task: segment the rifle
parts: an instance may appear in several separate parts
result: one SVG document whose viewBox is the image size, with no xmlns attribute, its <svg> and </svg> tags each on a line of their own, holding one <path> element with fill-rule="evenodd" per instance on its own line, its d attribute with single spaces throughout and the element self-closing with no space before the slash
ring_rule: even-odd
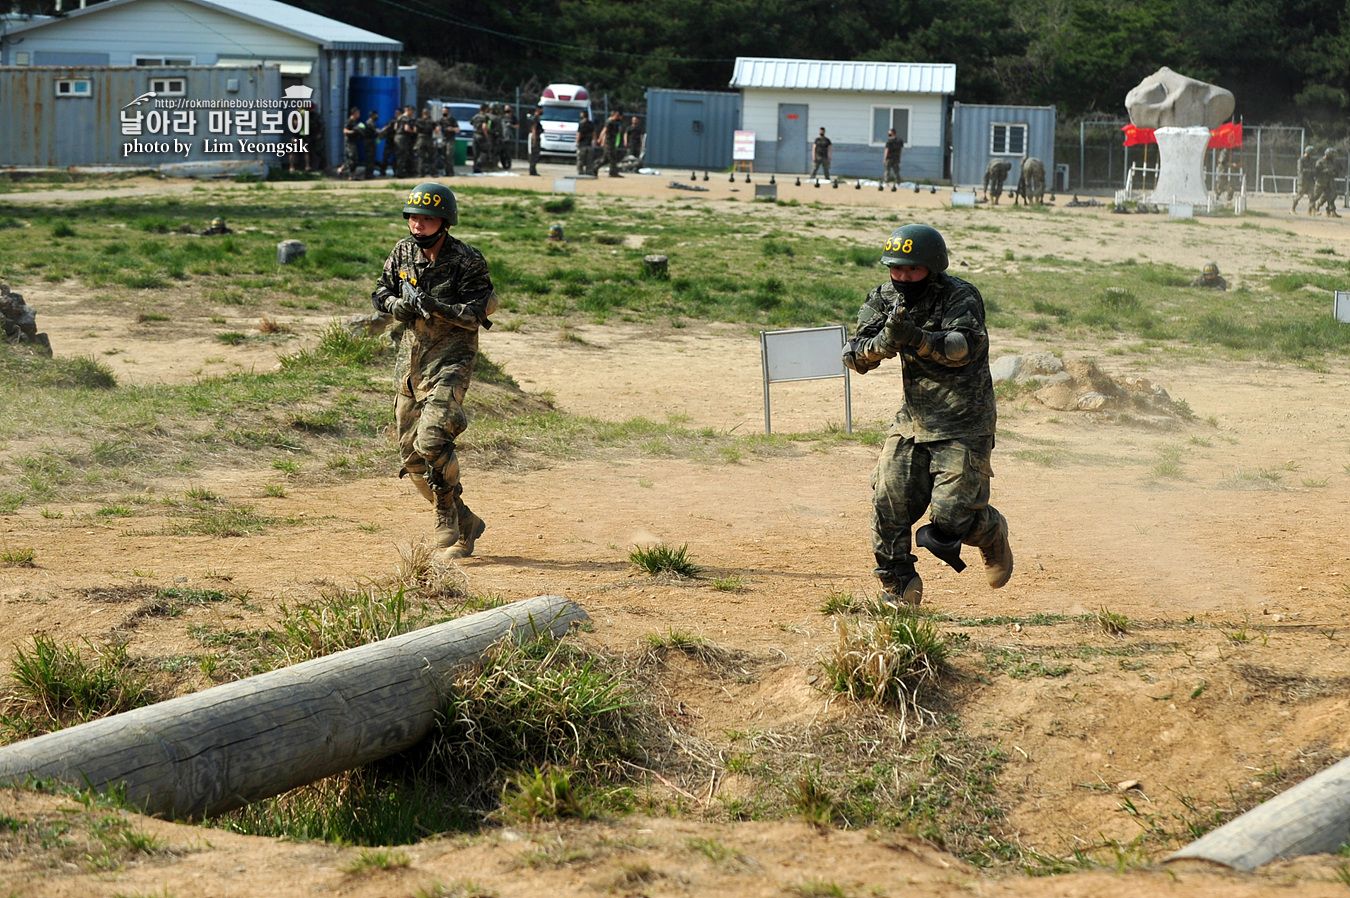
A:
<svg viewBox="0 0 1350 898">
<path fill-rule="evenodd" d="M 416 312 L 425 320 L 430 318 L 431 314 L 425 303 L 425 294 L 416 287 L 416 279 L 401 271 L 400 276 L 402 280 L 402 296 L 408 300 L 412 308 Z"/>
</svg>

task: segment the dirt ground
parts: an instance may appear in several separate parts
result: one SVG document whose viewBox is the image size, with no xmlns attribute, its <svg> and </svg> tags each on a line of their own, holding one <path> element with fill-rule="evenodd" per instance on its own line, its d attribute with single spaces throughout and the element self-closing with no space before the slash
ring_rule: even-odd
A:
<svg viewBox="0 0 1350 898">
<path fill-rule="evenodd" d="M 996 742 L 1008 759 L 998 781 L 1007 838 L 1051 857 L 1184 824 L 1238 801 L 1272 794 L 1350 752 L 1350 621 L 1350 533 L 1349 368 L 1342 358 L 1315 367 L 1113 354 L 1111 343 L 1044 346 L 993 332 L 991 356 L 1056 348 L 1121 377 L 1140 373 L 1189 405 L 1196 418 L 1165 429 L 1045 407 L 1029 396 L 1001 404 L 993 502 L 1010 520 L 1017 570 L 1005 589 L 990 591 L 976 563 L 961 575 L 924 556 L 925 604 L 963 620 L 1111 612 L 1128 617 L 1129 632 L 1114 637 L 1079 622 L 969 624 L 970 647 L 956 658 L 967 731 Z M 829 593 L 874 591 L 868 542 L 870 449 L 851 446 L 735 460 L 602 457 L 519 470 L 464 462 L 465 497 L 489 524 L 476 554 L 461 565 L 473 589 L 518 599 L 549 592 L 571 597 L 593 616 L 596 643 L 631 652 L 646 634 L 685 630 L 756 659 L 752 682 L 729 684 L 689 667 L 672 667 L 665 682 L 688 730 L 717 742 L 727 730 L 785 731 L 845 713 L 814 685 L 834 634 L 819 608 Z M 501 895 L 778 895 L 836 884 L 843 894 L 1064 896 L 1345 895 L 1343 858 L 1298 858 L 1245 876 L 1184 864 L 1038 878 L 986 874 L 911 835 L 817 830 L 798 823 L 710 823 L 695 809 L 681 819 L 639 817 L 425 842 L 406 849 L 408 866 L 367 876 L 343 872 L 356 850 L 255 838 L 137 818 L 136 827 L 163 837 L 168 849 L 112 872 L 37 866 L 23 853 L 0 859 L 0 884 L 15 896 L 408 894 L 469 879 Z M 404 547 L 430 530 L 427 508 L 391 470 L 330 488 L 293 487 L 283 499 L 263 495 L 275 470 L 211 470 L 151 487 L 164 495 L 198 485 L 272 513 L 314 521 L 239 539 L 152 535 L 154 518 L 96 521 L 93 503 L 58 506 L 59 520 L 27 506 L 0 518 L 0 547 L 36 546 L 37 568 L 0 568 L 0 658 L 39 631 L 67 640 L 105 636 L 125 610 L 84 597 L 87 588 L 123 584 L 207 586 L 220 576 L 268 609 L 327 584 L 387 575 Z M 605 419 L 650 418 L 745 434 L 764 428 L 759 339 L 745 327 L 692 323 L 681 329 L 576 325 L 579 343 L 528 321 L 518 331 L 492 330 L 481 345 L 529 391 L 551 393 L 560 409 Z M 1208 218 L 1179 240 L 1153 218 L 1063 207 L 1061 216 L 994 210 L 1003 232 L 952 258 L 973 281 L 1002 252 L 1110 260 L 1145 254 L 1192 268 L 1213 257 L 1234 286 L 1256 270 L 1298 267 L 1289 249 L 1310 239 L 1350 256 L 1349 224 L 1289 216 L 1281 200 L 1254 227 Z M 24 289 L 58 354 L 105 357 L 125 382 L 183 382 L 204 374 L 276 365 L 276 348 L 220 346 L 205 325 L 145 340 L 131 316 L 110 320 L 54 287 Z M 843 421 L 842 384 L 834 381 L 773 386 L 774 431 L 807 431 Z M 942 194 L 792 188 L 809 200 L 897 207 L 941 227 L 959 213 L 941 208 Z M 683 583 L 646 580 L 626 560 L 631 546 L 658 540 L 687 547 L 706 575 Z M 851 383 L 855 423 L 887 420 L 900 402 L 899 369 L 886 366 Z M 183 618 L 150 620 L 132 632 L 132 653 L 189 651 Z M 578 191 L 675 196 L 668 182 L 685 174 L 580 183 Z M 60 799 L 0 792 L 0 818 L 67 814 Z M 712 809 L 735 787 L 714 778 L 697 802 Z M 327 320 L 299 315 L 285 323 L 310 340 Z M 689 847 L 712 838 L 733 849 L 720 861 Z M 722 176 L 698 200 L 725 203 L 732 187 Z M 741 589 L 714 590 L 710 578 L 735 576 Z M 133 182 L 109 192 L 182 188 Z"/>
</svg>

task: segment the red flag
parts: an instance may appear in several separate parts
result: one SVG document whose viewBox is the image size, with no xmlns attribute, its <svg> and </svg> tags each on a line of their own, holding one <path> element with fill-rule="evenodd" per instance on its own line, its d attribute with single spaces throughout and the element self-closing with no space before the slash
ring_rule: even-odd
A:
<svg viewBox="0 0 1350 898">
<path fill-rule="evenodd" d="M 1131 124 L 1126 124 L 1122 129 L 1125 134 L 1124 146 L 1129 146 L 1143 144 L 1152 144 L 1156 143 L 1156 137 L 1153 129 L 1140 128 Z"/>
<path fill-rule="evenodd" d="M 1211 131 L 1211 137 L 1208 145 L 1209 149 L 1226 148 L 1240 148 L 1242 144 L 1242 124 L 1229 122 Z"/>
</svg>

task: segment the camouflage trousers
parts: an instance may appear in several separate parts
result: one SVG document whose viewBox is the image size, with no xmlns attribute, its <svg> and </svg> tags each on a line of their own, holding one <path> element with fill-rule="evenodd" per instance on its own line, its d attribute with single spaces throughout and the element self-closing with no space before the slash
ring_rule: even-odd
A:
<svg viewBox="0 0 1350 898">
<path fill-rule="evenodd" d="M 415 149 L 417 161 L 417 177 L 422 178 L 434 176 L 434 142 L 429 138 L 419 138 L 415 145 Z"/>
<path fill-rule="evenodd" d="M 395 415 L 403 473 L 426 478 L 434 489 L 434 503 L 438 511 L 457 522 L 466 518 L 470 511 L 463 500 L 459 461 L 455 449 L 455 440 L 467 427 L 467 419 L 462 404 L 469 382 L 468 370 L 461 375 L 457 372 L 437 385 L 423 402 L 400 390 L 395 399 Z"/>
<path fill-rule="evenodd" d="M 900 162 L 897 160 L 893 162 L 887 162 L 885 166 L 885 175 L 884 180 L 896 183 L 898 185 L 900 182 Z"/>
<path fill-rule="evenodd" d="M 1310 205 L 1310 211 L 1314 209 L 1313 200 L 1316 192 L 1314 184 L 1309 181 L 1304 181 L 1299 183 L 1296 194 L 1291 207 L 1291 211 L 1296 211 L 1299 200 L 1304 197 L 1308 197 Z"/>
<path fill-rule="evenodd" d="M 538 175 L 537 167 L 541 157 L 541 149 L 538 138 L 531 138 L 528 158 L 529 162 L 529 173 L 532 175 Z"/>
<path fill-rule="evenodd" d="M 344 145 L 344 154 L 343 173 L 349 178 L 355 177 L 356 172 L 359 162 L 359 144 L 348 140 Z"/>
<path fill-rule="evenodd" d="M 401 136 L 395 141 L 396 163 L 396 176 L 401 178 L 413 176 L 414 170 L 413 143 L 408 137 Z"/>
<path fill-rule="evenodd" d="M 927 509 L 931 522 L 969 546 L 989 547 L 999 540 L 1001 515 L 989 504 L 991 468 L 992 437 L 966 441 L 951 440 L 921 443 L 892 433 L 884 444 L 872 477 L 873 498 L 872 543 L 877 566 L 874 572 L 883 585 L 893 585 L 914 572 L 916 557 L 912 552 L 911 529 Z"/>
<path fill-rule="evenodd" d="M 827 158 L 815 158 L 813 168 L 810 177 L 815 178 L 816 174 L 823 169 L 824 179 L 830 181 L 830 160 Z"/>
</svg>

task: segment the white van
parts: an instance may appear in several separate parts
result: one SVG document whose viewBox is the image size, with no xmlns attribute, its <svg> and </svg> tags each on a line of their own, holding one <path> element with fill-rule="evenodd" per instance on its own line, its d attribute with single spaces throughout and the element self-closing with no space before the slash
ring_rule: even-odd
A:
<svg viewBox="0 0 1350 898">
<path fill-rule="evenodd" d="M 559 83 L 548 85 L 544 90 L 539 101 L 542 111 L 543 136 L 541 142 L 541 154 L 576 155 L 576 133 L 581 111 L 586 111 L 593 122 L 589 93 L 583 85 Z"/>
</svg>

